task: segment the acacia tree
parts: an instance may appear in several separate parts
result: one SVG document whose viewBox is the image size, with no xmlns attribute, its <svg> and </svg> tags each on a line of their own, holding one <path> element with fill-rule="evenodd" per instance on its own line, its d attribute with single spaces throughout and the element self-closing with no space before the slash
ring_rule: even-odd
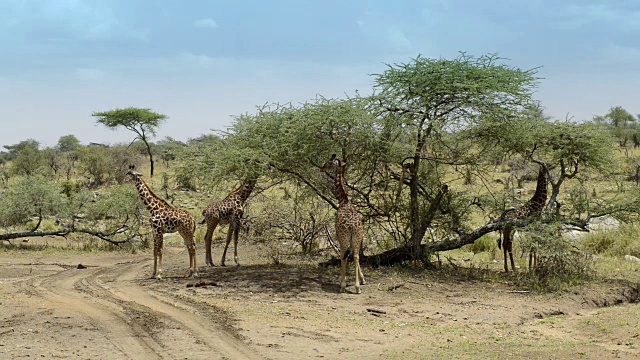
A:
<svg viewBox="0 0 640 360">
<path fill-rule="evenodd" d="M 137 135 L 135 139 L 140 139 L 145 145 L 150 163 L 150 175 L 153 176 L 154 172 L 154 162 L 149 138 L 156 136 L 156 131 L 159 126 L 168 116 L 154 112 L 150 109 L 129 107 L 124 109 L 117 109 L 104 112 L 95 112 L 91 115 L 98 118 L 97 122 L 113 130 L 119 127 L 123 127 L 128 130 L 133 132 Z"/>
<path fill-rule="evenodd" d="M 38 149 L 37 142 L 33 144 L 29 143 L 20 149 L 13 162 L 13 171 L 15 174 L 22 175 L 31 176 L 37 173 L 40 167 L 42 166 L 43 158 L 42 152 Z"/>
<path fill-rule="evenodd" d="M 83 148 L 79 140 L 74 136 L 74 135 L 71 134 L 60 137 L 56 146 L 55 149 L 59 151 L 61 156 L 61 169 L 65 176 L 67 181 L 71 180 L 76 163 L 79 159 L 81 152 Z"/>
<path fill-rule="evenodd" d="M 340 154 L 341 158 L 349 163 L 349 169 L 360 169 L 374 158 L 374 153 L 379 152 L 380 147 L 376 140 L 378 131 L 373 117 L 366 108 L 368 102 L 366 98 L 356 97 L 348 99 L 328 99 L 320 97 L 312 101 L 296 106 L 274 104 L 258 108 L 256 114 L 244 114 L 236 117 L 229 131 L 221 133 L 214 141 L 191 141 L 181 156 L 181 166 L 194 170 L 201 176 L 208 176 L 202 183 L 216 183 L 223 179 L 220 175 L 226 176 L 227 180 L 243 178 L 255 172 L 270 176 L 278 180 L 293 180 L 306 185 L 312 190 L 336 207 L 323 189 L 319 166 L 334 153 Z"/>
<path fill-rule="evenodd" d="M 621 106 L 617 106 L 615 107 L 611 107 L 608 113 L 603 116 L 594 116 L 594 122 L 604 122 L 608 123 L 614 127 L 625 127 L 631 124 L 635 123 L 636 119 L 634 116 Z"/>
<path fill-rule="evenodd" d="M 468 156 L 474 151 L 474 147 L 454 148 L 461 142 L 451 141 L 452 135 L 481 124 L 488 119 L 511 119 L 513 114 L 529 103 L 533 89 L 537 86 L 536 69 L 524 70 L 501 64 L 498 55 L 486 55 L 476 58 L 463 53 L 458 57 L 452 60 L 417 57 L 408 63 L 389 65 L 385 72 L 376 76 L 374 81 L 376 93 L 373 97 L 382 116 L 386 116 L 392 126 L 405 128 L 414 144 L 400 164 L 402 168 L 408 170 L 409 204 L 411 236 L 409 242 L 415 258 L 420 258 L 423 247 L 420 246 L 435 211 L 434 198 L 425 197 L 422 188 L 426 180 L 433 175 L 438 164 L 460 165 L 464 164 L 473 165 Z"/>
<path fill-rule="evenodd" d="M 13 145 L 7 145 L 3 146 L 7 149 L 6 157 L 5 155 L 6 160 L 14 160 L 20 152 L 29 147 L 37 151 L 40 147 L 40 143 L 33 139 L 27 139 Z"/>
<path fill-rule="evenodd" d="M 81 146 L 80 140 L 74 135 L 70 134 L 66 135 L 60 137 L 56 146 L 55 147 L 62 152 L 70 152 L 77 151 Z"/>
<path fill-rule="evenodd" d="M 464 131 L 494 119 L 503 118 L 507 121 L 518 121 L 513 115 L 529 102 L 537 81 L 534 70 L 522 70 L 499 64 L 500 59 L 492 55 L 475 58 L 463 54 L 454 60 L 416 58 L 408 64 L 390 66 L 386 72 L 376 76 L 376 92 L 373 96 L 342 99 L 319 98 L 299 106 L 277 105 L 259 108 L 255 115 L 244 114 L 236 118 L 230 131 L 222 134 L 222 144 L 209 152 L 200 150 L 196 156 L 187 155 L 183 158 L 191 169 L 200 168 L 199 174 L 224 174 L 238 177 L 247 170 L 247 164 L 257 165 L 262 173 L 269 172 L 271 178 L 293 181 L 304 184 L 335 208 L 335 202 L 318 168 L 333 152 L 347 163 L 346 182 L 351 200 L 367 221 L 373 222 L 394 239 L 397 253 L 379 263 L 391 263 L 421 256 L 424 246 L 422 242 L 428 228 L 445 227 L 449 233 L 438 233 L 440 238 L 455 234 L 459 239 L 428 247 L 437 250 L 449 250 L 471 242 L 483 234 L 500 229 L 501 224 L 491 224 L 471 233 L 464 233 L 468 206 L 461 206 L 468 194 L 449 192 L 444 177 L 461 164 L 467 169 L 480 166 L 485 151 L 476 139 L 465 138 Z M 408 201 L 402 193 L 403 188 L 409 188 Z M 489 136 L 478 132 L 478 136 Z"/>
<path fill-rule="evenodd" d="M 566 181 L 592 171 L 604 175 L 610 173 L 616 168 L 617 162 L 614 155 L 614 139 L 606 129 L 599 125 L 592 123 L 576 123 L 568 121 L 556 121 L 544 115 L 542 107 L 538 104 L 528 107 L 516 115 L 515 121 L 489 121 L 468 135 L 484 140 L 488 140 L 502 149 L 507 156 L 515 154 L 521 157 L 526 161 L 535 163 L 542 167 L 546 170 L 551 188 L 551 192 L 545 212 L 550 215 L 552 208 L 556 208 L 556 218 L 560 219 L 558 198 L 561 192 L 561 188 Z M 486 136 L 476 136 L 482 132 Z"/>
</svg>

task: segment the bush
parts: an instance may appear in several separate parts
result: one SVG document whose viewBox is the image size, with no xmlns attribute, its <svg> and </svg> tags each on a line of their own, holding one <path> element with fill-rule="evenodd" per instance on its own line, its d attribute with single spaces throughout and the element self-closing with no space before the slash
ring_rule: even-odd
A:
<svg viewBox="0 0 640 360">
<path fill-rule="evenodd" d="M 538 257 L 533 278 L 537 281 L 537 287 L 551 291 L 559 290 L 567 286 L 572 286 L 578 284 L 591 278 L 594 274 L 592 257 L 587 253 L 574 249 L 567 249 L 563 252 L 542 252 L 538 251 L 537 257 Z"/>
<path fill-rule="evenodd" d="M 43 157 L 41 153 L 38 149 L 31 146 L 27 146 L 18 153 L 16 158 L 13 163 L 13 170 L 14 174 L 19 175 L 32 176 L 36 174 L 40 169 L 43 163 Z"/>
<path fill-rule="evenodd" d="M 123 183 L 127 169 L 130 164 L 138 164 L 141 160 L 141 156 L 123 146 L 108 147 L 92 146 L 83 148 L 79 158 L 80 162 L 80 173 L 87 178 L 90 186 L 98 186 L 108 182 Z"/>
<path fill-rule="evenodd" d="M 543 290 L 550 291 L 554 291 L 578 284 L 591 278 L 594 274 L 593 267 L 593 260 L 591 255 L 575 246 L 573 240 L 563 238 L 560 234 L 559 228 L 553 224 L 529 233 L 529 244 L 525 246 L 535 249 L 537 257 L 537 262 L 534 271 L 534 276 L 529 279 L 534 280 L 533 287 Z"/>
<path fill-rule="evenodd" d="M 472 244 L 469 245 L 469 250 L 475 254 L 483 252 L 494 253 L 497 248 L 497 243 L 496 239 L 486 235 L 484 235 L 478 239 Z"/>
<path fill-rule="evenodd" d="M 304 192 L 302 188 L 296 187 L 291 190 L 286 188 L 284 198 L 270 199 L 262 204 L 263 208 L 259 217 L 252 221 L 251 227 L 254 232 L 267 238 L 274 238 L 280 241 L 290 242 L 298 246 L 301 252 L 305 254 L 312 254 L 320 250 L 322 240 L 327 240 L 327 229 L 334 230 L 334 220 L 333 211 L 319 199 Z M 275 198 L 281 194 L 273 194 Z"/>
<path fill-rule="evenodd" d="M 43 216 L 58 216 L 64 214 L 68 208 L 68 203 L 58 187 L 54 184 L 38 176 L 27 176 L 19 178 L 16 183 L 0 194 L 2 205 L 0 208 L 0 224 L 7 226 L 22 224 L 34 217 Z"/>
<path fill-rule="evenodd" d="M 138 200 L 138 194 L 136 188 L 130 185 L 124 185 L 114 186 L 99 192 L 85 191 L 78 193 L 74 196 L 74 202 L 77 208 L 82 207 L 79 211 L 83 211 L 85 220 L 100 220 L 123 219 L 129 216 L 133 216 L 138 210 L 138 206 L 143 206 Z"/>
<path fill-rule="evenodd" d="M 585 250 L 593 254 L 601 254 L 610 256 L 621 257 L 625 255 L 632 255 L 640 258 L 640 226 L 636 224 L 622 224 L 620 227 L 614 230 L 591 232 L 581 239 L 581 244 Z"/>
</svg>

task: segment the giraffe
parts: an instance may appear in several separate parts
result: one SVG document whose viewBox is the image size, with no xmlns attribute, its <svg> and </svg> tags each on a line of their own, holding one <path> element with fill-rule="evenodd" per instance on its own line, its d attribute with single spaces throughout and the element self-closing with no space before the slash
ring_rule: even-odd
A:
<svg viewBox="0 0 640 360">
<path fill-rule="evenodd" d="M 257 179 L 256 177 L 248 177 L 243 181 L 241 185 L 222 200 L 211 202 L 203 212 L 204 219 L 201 223 L 207 223 L 207 231 L 205 235 L 206 264 L 210 266 L 214 266 L 212 259 L 211 248 L 212 236 L 214 231 L 218 224 L 224 225 L 229 224 L 229 228 L 221 261 L 221 265 L 225 267 L 225 260 L 228 247 L 233 235 L 234 243 L 234 260 L 236 265 L 240 266 L 237 254 L 238 235 L 240 228 L 240 222 L 244 213 L 244 204 L 254 189 Z"/>
<path fill-rule="evenodd" d="M 151 214 L 150 219 L 154 241 L 154 266 L 152 278 L 162 279 L 162 271 L 163 239 L 164 233 L 172 233 L 178 231 L 183 239 L 189 253 L 190 263 L 190 267 L 189 276 L 198 276 L 196 262 L 196 247 L 194 242 L 195 222 L 193 215 L 185 210 L 175 208 L 156 195 L 145 182 L 142 178 L 142 174 L 135 171 L 135 165 L 130 165 L 127 173 L 127 177 L 132 180 L 138 192 L 141 199 Z"/>
<path fill-rule="evenodd" d="M 359 261 L 359 256 L 364 234 L 363 225 L 359 214 L 349 200 L 344 184 L 344 175 L 345 163 L 341 162 L 334 153 L 330 160 L 325 163 L 321 169 L 334 180 L 335 188 L 335 195 L 339 204 L 336 214 L 336 235 L 340 248 L 341 269 L 340 282 L 340 288 L 341 292 L 346 292 L 346 280 L 347 258 L 350 251 L 353 255 L 355 272 L 355 293 L 361 294 L 360 284 L 366 284 L 365 278 L 361 269 Z"/>
<path fill-rule="evenodd" d="M 547 173 L 544 166 L 540 166 L 535 192 L 532 197 L 524 204 L 518 207 L 506 210 L 500 217 L 503 219 L 539 218 L 546 203 L 548 194 Z M 508 273 L 507 254 L 510 260 L 512 271 L 516 271 L 512 252 L 513 242 L 512 236 L 514 230 L 509 226 L 502 229 L 502 239 L 498 239 L 498 248 L 502 247 L 504 256 L 504 271 Z M 529 271 L 532 271 L 536 256 L 533 248 L 529 255 Z"/>
</svg>

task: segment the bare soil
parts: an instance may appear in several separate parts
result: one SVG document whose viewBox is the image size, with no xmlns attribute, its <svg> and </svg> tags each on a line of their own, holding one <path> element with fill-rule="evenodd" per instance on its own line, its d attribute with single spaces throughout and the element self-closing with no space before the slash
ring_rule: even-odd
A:
<svg viewBox="0 0 640 360">
<path fill-rule="evenodd" d="M 165 280 L 151 280 L 152 258 L 150 254 L 103 253 L 19 250 L 0 251 L 0 358 L 156 359 L 299 359 L 315 358 L 418 359 L 503 359 L 526 358 L 563 359 L 635 359 L 640 357 L 640 305 L 637 285 L 614 281 L 591 284 L 576 291 L 559 294 L 534 294 L 514 288 L 507 274 L 502 281 L 480 281 L 422 271 L 363 268 L 367 281 L 360 295 L 338 292 L 338 268 L 320 268 L 310 260 L 285 259 L 284 264 L 273 265 L 263 244 L 242 244 L 240 251 L 241 266 L 205 267 L 203 251 L 199 251 L 200 278 L 186 278 L 188 257 L 183 247 L 165 247 Z M 219 264 L 220 244 L 213 251 Z"/>
</svg>

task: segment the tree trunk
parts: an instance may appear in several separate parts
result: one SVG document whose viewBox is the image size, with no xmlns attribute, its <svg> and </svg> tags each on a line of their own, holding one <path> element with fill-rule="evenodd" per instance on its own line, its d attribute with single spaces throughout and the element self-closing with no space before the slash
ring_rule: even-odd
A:
<svg viewBox="0 0 640 360">
<path fill-rule="evenodd" d="M 0 241 L 5 241 L 9 242 L 14 239 L 29 237 L 40 237 L 55 236 L 64 237 L 71 233 L 79 233 L 88 234 L 96 237 L 115 245 L 119 245 L 130 241 L 132 237 L 122 240 L 113 240 L 109 238 L 116 234 L 122 233 L 127 228 L 123 226 L 123 227 L 109 233 L 104 233 L 100 231 L 95 231 L 90 229 L 70 228 L 65 228 L 57 230 L 47 231 L 29 231 L 10 233 L 0 234 Z"/>
<path fill-rule="evenodd" d="M 146 146 L 150 161 L 150 177 L 153 177 L 154 173 L 154 162 L 152 153 L 150 145 L 146 140 L 147 139 L 143 138 L 142 139 Z"/>
<path fill-rule="evenodd" d="M 432 252 L 445 251 L 457 249 L 465 245 L 474 243 L 479 238 L 489 233 L 496 231 L 501 230 L 505 227 L 523 227 L 529 225 L 527 221 L 515 219 L 505 219 L 491 222 L 469 233 L 462 233 L 456 238 L 443 240 L 438 242 L 433 242 L 426 244 L 419 244 L 421 252 L 427 251 Z M 371 256 L 360 255 L 360 263 L 375 267 L 382 266 L 389 266 L 414 259 L 413 256 L 414 249 L 410 246 L 396 248 Z M 334 258 L 320 264 L 322 266 L 336 266 L 340 264 L 340 259 Z"/>
<path fill-rule="evenodd" d="M 410 207 L 411 237 L 409 241 L 409 245 L 412 249 L 414 259 L 420 259 L 422 255 L 422 248 L 420 245 L 426 232 L 427 226 L 425 226 L 420 212 L 419 193 L 419 171 L 421 156 L 423 150 L 428 136 L 430 135 L 431 127 L 428 127 L 423 135 L 422 131 L 418 131 L 418 139 L 413 157 L 413 162 L 409 167 L 409 173 L 410 177 L 409 181 L 410 193 Z"/>
</svg>

